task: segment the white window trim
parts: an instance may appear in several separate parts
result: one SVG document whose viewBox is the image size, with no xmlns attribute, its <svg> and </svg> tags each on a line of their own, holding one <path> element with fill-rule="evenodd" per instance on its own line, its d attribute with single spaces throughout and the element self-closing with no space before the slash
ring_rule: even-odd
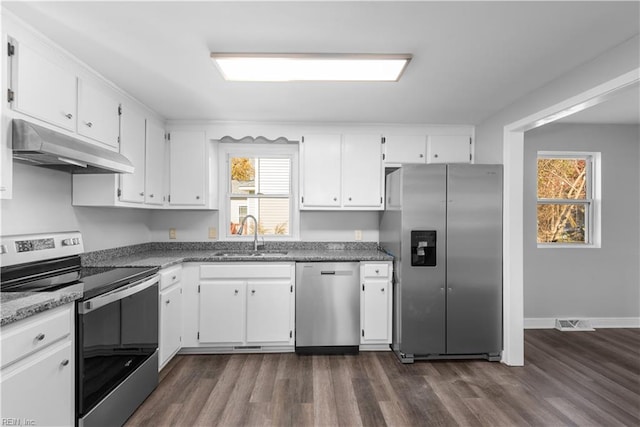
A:
<svg viewBox="0 0 640 427">
<path fill-rule="evenodd" d="M 274 157 L 287 157 L 291 159 L 291 174 L 290 178 L 291 188 L 290 213 L 290 236 L 265 236 L 264 241 L 300 241 L 300 235 L 299 227 L 300 221 L 300 216 L 298 202 L 299 187 L 297 178 L 299 173 L 299 149 L 298 144 L 275 144 L 271 143 L 257 144 L 233 143 L 220 143 L 218 148 L 219 174 L 219 193 L 220 197 L 219 204 L 219 235 L 221 241 L 253 241 L 253 235 L 246 235 L 238 236 L 229 234 L 229 222 L 230 196 L 229 192 L 230 186 L 229 180 L 230 174 L 230 156 L 255 157 L 265 156 Z M 263 236 L 259 236 L 259 241 L 263 240 Z"/>
<path fill-rule="evenodd" d="M 539 151 L 536 158 L 590 158 L 589 174 L 587 180 L 588 192 L 592 196 L 587 216 L 588 243 L 537 243 L 538 249 L 592 249 L 601 247 L 601 213 L 602 197 L 601 174 L 601 152 L 567 151 Z M 539 200 L 536 193 L 536 219 L 537 217 L 537 205 Z"/>
</svg>

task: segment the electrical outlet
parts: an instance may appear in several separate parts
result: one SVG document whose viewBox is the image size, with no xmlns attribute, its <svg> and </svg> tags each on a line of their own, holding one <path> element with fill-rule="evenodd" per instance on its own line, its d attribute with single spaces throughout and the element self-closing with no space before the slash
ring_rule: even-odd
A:
<svg viewBox="0 0 640 427">
<path fill-rule="evenodd" d="M 362 239 L 362 230 L 355 230 L 355 240 L 357 241 L 361 241 Z"/>
<path fill-rule="evenodd" d="M 170 228 L 169 231 L 169 238 L 172 239 L 176 239 L 176 229 L 174 228 Z"/>
<path fill-rule="evenodd" d="M 217 237 L 217 228 L 215 227 L 209 227 L 208 232 L 208 238 L 211 239 L 216 239 Z"/>
</svg>

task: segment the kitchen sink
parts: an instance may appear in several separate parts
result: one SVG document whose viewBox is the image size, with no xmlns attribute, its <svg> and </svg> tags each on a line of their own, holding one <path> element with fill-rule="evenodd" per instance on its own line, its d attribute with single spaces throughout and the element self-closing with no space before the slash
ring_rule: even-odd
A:
<svg viewBox="0 0 640 427">
<path fill-rule="evenodd" d="M 288 254 L 288 252 L 261 251 L 260 251 L 220 251 L 213 254 L 215 256 L 234 258 L 232 257 L 253 257 L 260 258 L 277 257 L 284 256 Z"/>
</svg>

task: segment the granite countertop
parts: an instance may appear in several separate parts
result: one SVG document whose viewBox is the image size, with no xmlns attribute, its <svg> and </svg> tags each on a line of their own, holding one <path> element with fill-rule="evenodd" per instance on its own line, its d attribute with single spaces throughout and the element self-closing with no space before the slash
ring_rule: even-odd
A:
<svg viewBox="0 0 640 427">
<path fill-rule="evenodd" d="M 264 251 L 269 256 L 251 256 L 251 243 L 201 242 L 165 243 L 149 243 L 98 251 L 90 252 L 82 256 L 82 266 L 87 267 L 156 267 L 163 268 L 186 262 L 307 262 L 392 261 L 393 257 L 378 249 L 376 243 L 339 243 L 295 242 L 269 243 Z M 74 301 L 82 297 L 82 283 L 48 292 L 0 292 L 1 327 L 30 316 Z M 247 255 L 230 257 L 219 255 L 220 252 L 243 252 Z"/>
<path fill-rule="evenodd" d="M 339 250 L 323 249 L 319 250 L 301 249 L 288 250 L 282 249 L 276 251 L 266 250 L 267 256 L 254 256 L 249 254 L 241 256 L 226 256 L 216 255 L 220 252 L 235 252 L 231 250 L 205 250 L 153 250 L 133 254 L 117 255 L 105 259 L 85 261 L 83 265 L 91 267 L 157 267 L 164 268 L 185 262 L 292 262 L 371 261 L 392 261 L 393 257 L 376 249 L 355 249 Z"/>
<path fill-rule="evenodd" d="M 0 292 L 0 311 L 1 313 L 0 326 L 4 326 L 17 321 L 47 310 L 66 304 L 70 303 L 82 297 L 83 291 L 83 284 L 75 284 L 57 290 L 46 292 Z"/>
</svg>

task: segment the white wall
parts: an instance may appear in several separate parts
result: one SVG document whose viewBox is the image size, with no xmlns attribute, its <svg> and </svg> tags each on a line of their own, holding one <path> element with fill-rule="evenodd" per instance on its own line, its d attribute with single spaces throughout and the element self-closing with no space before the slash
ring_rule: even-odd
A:
<svg viewBox="0 0 640 427">
<path fill-rule="evenodd" d="M 72 207 L 71 202 L 71 174 L 67 173 L 14 162 L 13 174 L 13 199 L 1 201 L 1 226 L 0 235 L 23 234 L 78 230 L 83 233 L 85 250 L 90 251 L 146 242 L 151 238 L 147 224 L 149 212 L 145 210 Z"/>
<path fill-rule="evenodd" d="M 355 241 L 355 230 L 362 230 L 362 241 L 371 242 L 378 242 L 378 212 L 315 212 L 303 211 L 300 215 L 300 241 L 311 241 L 348 242 Z M 169 228 L 176 228 L 176 241 L 208 241 L 208 227 L 218 227 L 218 211 L 212 211 L 204 212 L 200 211 L 151 211 L 149 224 L 151 241 L 174 241 L 169 238 Z"/>
<path fill-rule="evenodd" d="M 640 215 L 639 203 L 640 177 L 638 157 L 640 150 L 640 127 L 633 125 L 621 125 L 551 124 L 525 133 L 524 160 L 524 315 L 530 325 L 534 319 L 566 317 L 591 318 L 640 318 L 640 277 L 637 266 L 640 258 L 640 226 L 637 219 Z M 537 152 L 545 150 L 588 151 L 601 151 L 602 213 L 601 217 L 602 243 L 601 248 L 559 249 L 537 248 L 536 237 L 536 164 Z"/>
</svg>

